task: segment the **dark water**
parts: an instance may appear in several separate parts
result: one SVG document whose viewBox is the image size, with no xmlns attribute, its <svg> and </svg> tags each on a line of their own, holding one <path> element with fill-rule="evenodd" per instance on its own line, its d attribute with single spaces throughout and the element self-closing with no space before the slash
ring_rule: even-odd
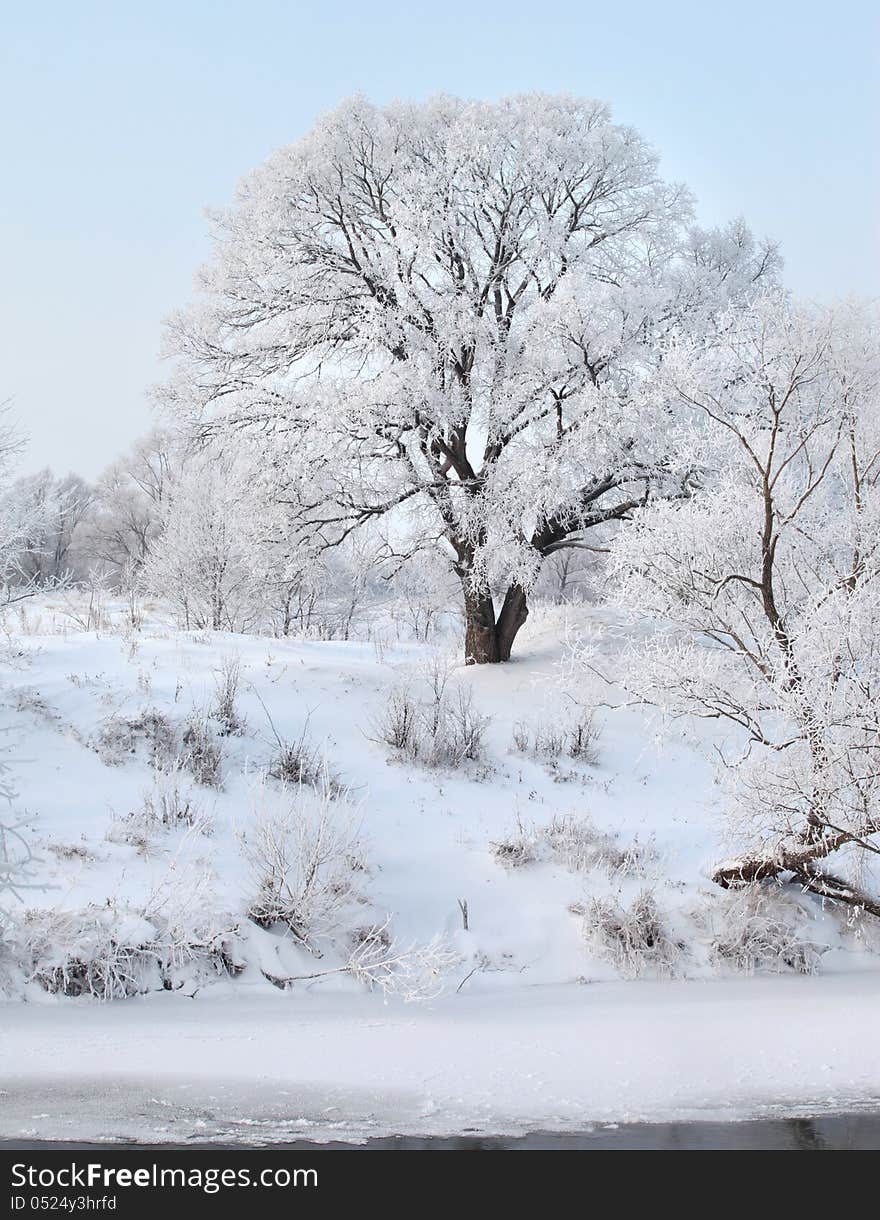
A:
<svg viewBox="0 0 880 1220">
<path fill-rule="evenodd" d="M 307 1141 L 274 1142 L 266 1147 L 279 1151 L 342 1150 L 794 1150 L 880 1150 L 880 1114 L 850 1114 L 806 1118 L 772 1119 L 735 1122 L 693 1122 L 604 1126 L 576 1133 L 533 1133 L 520 1137 L 465 1135 L 453 1137 L 417 1137 L 401 1136 L 371 1139 L 361 1144 L 331 1142 L 318 1145 Z M 142 1145 L 85 1144 L 26 1141 L 0 1141 L 0 1148 L 40 1150 L 58 1149 L 73 1150 L 146 1147 Z M 150 1149 L 200 1148 L 242 1150 L 244 1145 L 191 1143 L 176 1145 L 149 1144 Z"/>
</svg>

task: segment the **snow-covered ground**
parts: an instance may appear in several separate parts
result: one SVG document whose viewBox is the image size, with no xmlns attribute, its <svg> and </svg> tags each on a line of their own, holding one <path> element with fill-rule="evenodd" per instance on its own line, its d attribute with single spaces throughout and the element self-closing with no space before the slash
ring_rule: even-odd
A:
<svg viewBox="0 0 880 1220">
<path fill-rule="evenodd" d="M 402 683 L 422 695 L 438 646 L 272 639 L 175 631 L 155 621 L 138 632 L 55 631 L 10 636 L 2 716 L 39 887 L 23 892 L 4 972 L 9 999 L 0 1010 L 0 1135 L 10 1137 L 265 1138 L 578 1127 L 590 1122 L 871 1106 L 880 1095 L 880 1056 L 875 1037 L 880 962 L 835 914 L 806 899 L 796 908 L 799 941 L 823 950 L 818 974 L 735 975 L 713 952 L 704 912 L 721 910 L 704 871 L 725 852 L 708 740 L 686 730 L 662 743 L 637 709 L 597 710 L 597 758 L 553 756 L 514 745 L 607 700 L 604 684 L 567 665 L 561 617 L 537 614 L 524 632 L 517 660 L 508 666 L 452 669 L 449 690 L 472 690 L 476 712 L 489 718 L 483 757 L 454 770 L 407 763 L 382 741 L 377 726 Z M 299 741 L 305 732 L 346 794 L 331 803 L 360 845 L 350 893 L 307 951 L 280 927 L 259 928 L 245 918 L 256 888 L 251 846 L 262 809 L 286 799 L 281 784 L 265 778 L 282 742 Z M 64 995 L 91 946 L 138 947 L 164 926 L 200 945 L 220 935 L 234 978 L 183 952 L 164 991 L 151 991 L 114 1002 Z M 210 713 L 228 659 L 238 659 L 240 727 L 224 736 L 218 718 L 203 720 L 220 752 L 219 787 L 199 785 L 187 771 L 177 777 L 189 815 L 169 829 L 154 818 L 166 781 L 150 764 L 157 732 L 181 750 L 191 713 Z M 371 991 L 344 969 L 359 928 L 383 926 L 398 948 L 441 946 L 421 1003 Z M 590 919 L 597 898 L 625 911 L 646 891 L 660 914 L 668 951 L 631 980 Z M 340 971 L 278 989 L 279 978 Z"/>
</svg>

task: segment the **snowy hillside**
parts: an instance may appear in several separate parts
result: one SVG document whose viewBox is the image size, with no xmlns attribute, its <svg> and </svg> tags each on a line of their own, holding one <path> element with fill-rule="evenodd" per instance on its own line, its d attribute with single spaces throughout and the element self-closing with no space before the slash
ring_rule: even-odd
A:
<svg viewBox="0 0 880 1220">
<path fill-rule="evenodd" d="M 565 1121 L 651 1112 L 651 1097 L 674 1111 L 676 1098 L 644 1067 L 634 1087 L 597 1072 L 598 1045 L 579 1042 L 592 1023 L 602 1045 L 621 1020 L 628 1027 L 626 1056 L 658 1044 L 644 1032 L 674 1006 L 678 1044 L 695 1032 L 678 1006 L 692 993 L 691 1018 L 712 1024 L 733 987 L 744 1014 L 775 1020 L 801 995 L 792 979 L 743 976 L 821 972 L 797 985 L 817 997 L 856 986 L 855 1009 L 877 997 L 876 959 L 842 919 L 815 899 L 771 894 L 766 910 L 746 911 L 706 879 L 706 869 L 724 853 L 708 739 L 660 739 L 642 711 L 608 708 L 609 689 L 569 663 L 560 611 L 536 613 L 517 661 L 503 667 L 464 667 L 433 645 L 300 641 L 172 631 L 155 622 L 139 631 L 65 631 L 48 611 L 40 635 L 17 635 L 3 706 L 24 837 L 34 852 L 29 888 L 5 902 L 14 919 L 6 933 L 3 1080 L 20 1079 L 7 1112 L 14 1131 L 22 1130 L 33 1080 L 46 1070 L 34 1036 L 51 1028 L 72 1050 L 65 1076 L 100 1072 L 94 1052 L 109 1035 L 115 1072 L 220 1080 L 245 1072 L 244 1090 L 274 1071 L 302 1087 L 316 1066 L 285 1046 L 293 1030 L 334 1041 L 332 1088 L 376 1088 L 388 1104 L 391 1064 L 367 1073 L 354 1050 L 374 1025 L 385 1056 L 401 1054 L 402 1087 L 447 1070 L 468 1027 L 478 1042 L 480 1106 L 502 1121 L 506 1073 L 566 1065 L 575 1091 L 556 1116 Z M 403 706 L 425 730 L 439 681 L 445 728 L 418 751 L 387 744 Z M 265 1059 L 230 1062 L 224 1049 L 230 1031 L 266 1042 Z M 601 646 L 614 663 L 614 614 L 581 609 L 580 628 L 612 627 Z M 692 1080 L 682 1105 L 718 1103 L 726 1072 L 720 1063 L 703 1098 Z M 200 1029 L 199 1068 L 171 1048 L 195 1019 Z M 745 1090 L 743 1105 L 775 1098 L 763 1072 Z M 559 1081 L 540 1103 L 531 1097 L 535 1119 L 553 1122 Z M 457 755 L 453 738 L 463 713 L 473 733 Z M 284 856 L 289 869 L 288 908 L 276 880 Z M 455 1129 L 448 1096 L 435 1128 Z M 416 1071 L 423 1035 L 433 1048 Z M 144 1060 L 144 1038 L 159 1040 Z"/>
<path fill-rule="evenodd" d="M 714 816 L 712 768 L 694 741 L 661 741 L 639 711 L 591 709 L 609 696 L 598 681 L 565 673 L 564 650 L 537 627 L 520 661 L 503 668 L 467 668 L 435 647 L 347 642 L 294 642 L 146 628 L 140 635 L 77 633 L 22 637 L 22 655 L 6 692 L 4 711 L 27 836 L 39 861 L 26 902 L 32 909 L 34 958 L 20 965 L 19 988 L 33 1001 L 57 989 L 46 973 L 77 953 L 74 930 L 42 924 L 38 911 L 66 912 L 75 920 L 91 909 L 111 935 L 137 944 L 152 911 L 198 943 L 221 935 L 235 967 L 231 988 L 267 988 L 274 979 L 342 964 L 353 932 L 374 923 L 406 946 L 444 938 L 448 952 L 438 984 L 457 986 L 467 974 L 469 990 L 614 977 L 626 964 L 608 962 L 577 911 L 606 897 L 626 908 L 641 892 L 652 894 L 671 939 L 687 947 L 645 974 L 702 975 L 712 970 L 688 912 L 710 888 L 704 872 L 723 852 Z M 320 819 L 322 803 L 332 830 L 352 858 L 346 902 L 320 916 L 320 927 L 301 937 L 280 922 L 260 930 L 246 916 L 259 884 L 253 837 L 264 813 L 303 808 L 306 819 Z M 416 708 L 440 672 L 451 706 L 467 691 L 472 717 L 487 723 L 475 758 L 420 762 L 382 740 L 393 706 L 405 691 Z M 573 758 L 566 734 L 591 711 L 590 741 Z M 238 685 L 224 724 L 217 693 L 233 661 Z M 182 963 L 171 984 L 185 991 L 222 980 L 198 977 L 190 980 Z M 837 924 L 827 918 L 812 934 L 837 939 Z M 459 900 L 469 908 L 466 934 Z M 293 755 L 279 771 L 283 747 Z"/>
</svg>

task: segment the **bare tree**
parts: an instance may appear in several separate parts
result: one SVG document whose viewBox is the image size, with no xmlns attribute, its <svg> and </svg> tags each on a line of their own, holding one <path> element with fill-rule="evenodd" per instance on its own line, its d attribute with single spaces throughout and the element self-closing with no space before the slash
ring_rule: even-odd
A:
<svg viewBox="0 0 880 1220">
<path fill-rule="evenodd" d="M 743 853 L 715 868 L 714 879 L 725 887 L 776 877 L 793 879 L 806 889 L 880 915 L 880 902 L 857 883 L 861 864 L 880 851 L 880 519 L 880 432 L 877 421 L 880 359 L 875 316 L 858 310 L 806 311 L 772 298 L 728 319 L 723 341 L 713 346 L 686 340 L 669 352 L 663 371 L 663 393 L 684 413 L 676 439 L 681 457 L 698 475 L 690 500 L 649 507 L 619 540 L 615 560 L 627 604 L 666 625 L 646 649 L 636 648 L 629 685 L 669 709 L 729 725 L 734 741 L 726 755 L 734 828 L 747 844 Z M 850 876 L 830 872 L 825 861 L 837 853 Z"/>
<path fill-rule="evenodd" d="M 21 524 L 21 535 L 14 564 L 21 584 L 47 587 L 79 574 L 78 540 L 82 525 L 87 518 L 93 498 L 92 489 L 81 477 L 72 473 L 59 479 L 47 468 L 34 475 L 19 478 L 11 487 L 8 494 L 10 503 L 18 506 Z"/>
<path fill-rule="evenodd" d="M 95 488 L 91 511 L 80 529 L 79 546 L 90 566 L 109 573 L 118 585 L 130 583 L 136 578 L 161 530 L 162 515 L 169 493 L 177 460 L 176 440 L 170 433 L 155 430 L 136 442 L 128 454 L 117 460 L 102 474 Z"/>
</svg>

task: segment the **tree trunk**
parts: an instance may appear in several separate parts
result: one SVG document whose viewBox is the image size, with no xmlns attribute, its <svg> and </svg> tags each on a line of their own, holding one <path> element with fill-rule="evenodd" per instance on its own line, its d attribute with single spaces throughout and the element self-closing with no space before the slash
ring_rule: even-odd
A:
<svg viewBox="0 0 880 1220">
<path fill-rule="evenodd" d="M 497 622 L 496 632 L 498 640 L 499 661 L 506 661 L 510 659 L 513 644 L 517 634 L 526 621 L 529 613 L 525 588 L 518 584 L 512 584 L 508 589 Z"/>
<path fill-rule="evenodd" d="M 465 619 L 466 632 L 465 639 L 465 664 L 475 664 L 496 663 L 501 659 L 499 654 L 497 628 L 493 601 L 491 595 L 488 591 L 477 592 L 470 588 L 466 577 L 464 583 Z"/>
<path fill-rule="evenodd" d="M 818 861 L 831 854 L 846 843 L 860 841 L 842 830 L 817 839 L 805 834 L 800 840 L 788 845 L 780 845 L 766 855 L 746 855 L 720 864 L 711 873 L 712 880 L 723 888 L 732 889 L 773 878 L 781 880 L 786 873 L 790 879 L 804 889 L 857 908 L 880 918 L 880 903 L 856 886 L 823 870 Z M 876 833 L 877 827 L 872 827 L 869 833 Z"/>
<path fill-rule="evenodd" d="M 528 612 L 525 590 L 518 584 L 511 585 L 508 589 L 499 615 L 496 620 L 495 609 L 491 594 L 487 589 L 474 591 L 466 576 L 462 581 L 464 592 L 466 633 L 465 642 L 465 659 L 467 664 L 481 664 L 505 662 L 509 660 L 516 635 L 525 622 Z"/>
</svg>

